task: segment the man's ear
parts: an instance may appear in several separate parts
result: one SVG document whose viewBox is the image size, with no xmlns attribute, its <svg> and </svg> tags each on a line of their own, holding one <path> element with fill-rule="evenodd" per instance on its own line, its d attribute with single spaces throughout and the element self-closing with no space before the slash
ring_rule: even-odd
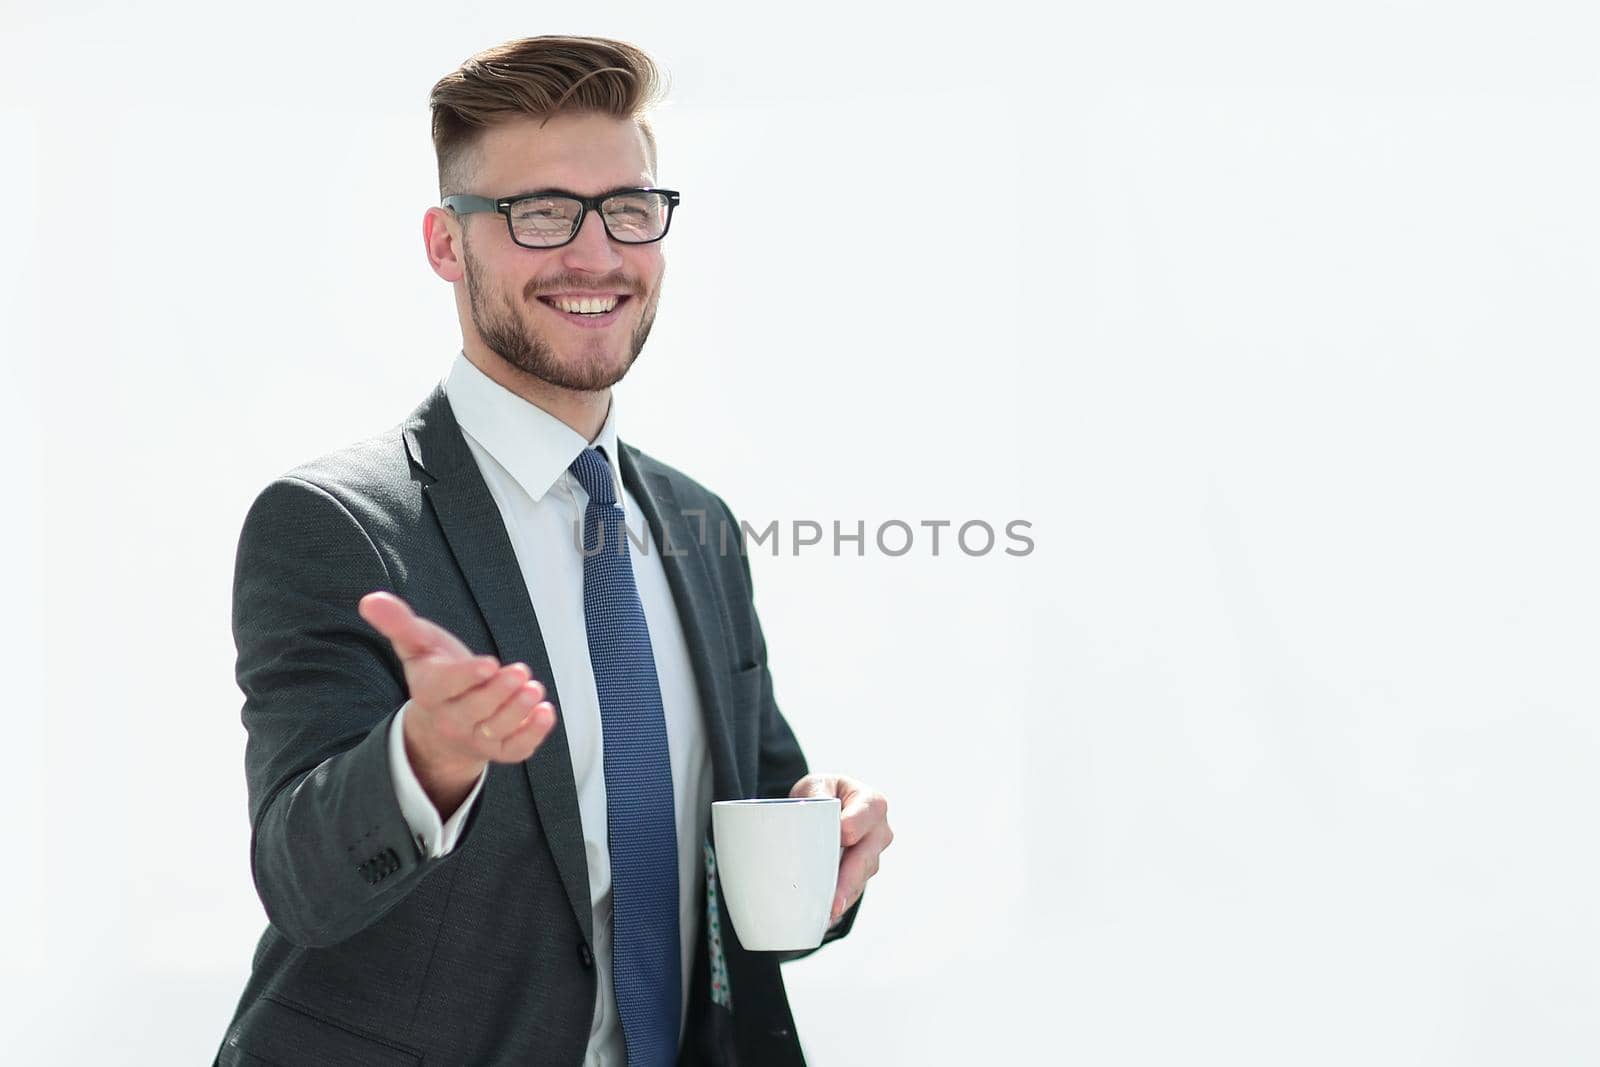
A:
<svg viewBox="0 0 1600 1067">
<path fill-rule="evenodd" d="M 441 278 L 452 283 L 460 281 L 465 274 L 463 221 L 442 207 L 433 206 L 428 208 L 423 217 L 423 233 L 425 249 L 431 269 Z"/>
</svg>

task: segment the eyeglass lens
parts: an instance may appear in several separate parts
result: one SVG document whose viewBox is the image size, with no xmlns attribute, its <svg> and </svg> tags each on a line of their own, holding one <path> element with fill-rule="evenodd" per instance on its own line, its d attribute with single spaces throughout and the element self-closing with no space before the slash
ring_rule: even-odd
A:
<svg viewBox="0 0 1600 1067">
<path fill-rule="evenodd" d="M 572 237 L 582 206 L 578 200 L 559 196 L 540 196 L 518 200 L 510 205 L 509 212 L 514 236 L 519 243 L 536 246 L 562 244 Z M 669 201 L 665 194 L 645 192 L 613 195 L 601 202 L 601 212 L 605 226 L 612 238 L 625 243 L 641 243 L 653 241 L 663 236 L 669 214 Z"/>
</svg>

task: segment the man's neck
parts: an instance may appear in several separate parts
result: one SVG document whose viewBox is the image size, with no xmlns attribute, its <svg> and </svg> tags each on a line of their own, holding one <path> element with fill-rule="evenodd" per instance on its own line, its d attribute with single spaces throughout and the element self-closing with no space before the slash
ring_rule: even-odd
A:
<svg viewBox="0 0 1600 1067">
<path fill-rule="evenodd" d="M 593 392 L 578 391 L 555 386 L 512 365 L 493 352 L 468 344 L 462 350 L 470 362 L 496 383 L 556 418 L 582 436 L 586 442 L 592 442 L 599 433 L 609 411 L 610 389 Z"/>
</svg>

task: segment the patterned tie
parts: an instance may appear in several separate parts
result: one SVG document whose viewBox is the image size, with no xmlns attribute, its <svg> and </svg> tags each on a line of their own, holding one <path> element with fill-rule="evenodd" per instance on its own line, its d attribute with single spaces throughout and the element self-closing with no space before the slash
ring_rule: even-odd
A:
<svg viewBox="0 0 1600 1067">
<path fill-rule="evenodd" d="M 568 468 L 589 495 L 584 515 L 584 603 L 589 651 L 601 710 L 613 910 L 613 980 L 630 1067 L 666 1067 L 676 1062 L 681 1001 L 681 966 L 678 905 L 679 881 L 674 799 L 665 720 L 649 633 L 633 574 L 623 511 L 616 498 L 611 468 L 601 450 L 586 448 Z"/>
</svg>

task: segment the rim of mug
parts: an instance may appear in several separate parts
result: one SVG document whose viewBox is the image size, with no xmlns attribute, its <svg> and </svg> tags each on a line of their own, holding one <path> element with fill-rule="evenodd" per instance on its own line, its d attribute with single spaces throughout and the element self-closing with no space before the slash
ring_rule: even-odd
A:
<svg viewBox="0 0 1600 1067">
<path fill-rule="evenodd" d="M 796 798 L 754 798 L 735 800 L 714 801 L 712 806 L 768 805 L 782 803 L 839 803 L 838 797 L 798 797 Z"/>
</svg>

